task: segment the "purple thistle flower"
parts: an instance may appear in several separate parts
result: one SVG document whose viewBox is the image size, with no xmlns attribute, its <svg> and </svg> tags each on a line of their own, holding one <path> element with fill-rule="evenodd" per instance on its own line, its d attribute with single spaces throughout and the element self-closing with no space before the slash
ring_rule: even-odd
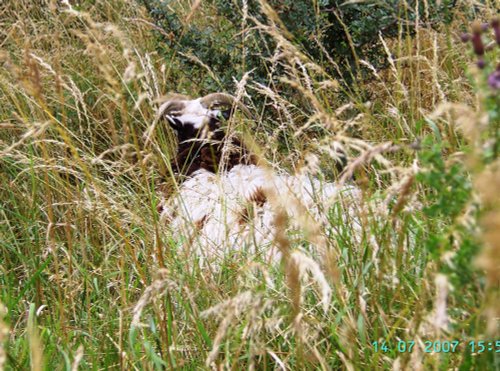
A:
<svg viewBox="0 0 500 371">
<path fill-rule="evenodd" d="M 469 42 L 471 39 L 471 35 L 467 33 L 462 33 L 460 37 L 461 41 L 464 43 Z"/>
<path fill-rule="evenodd" d="M 488 80 L 488 84 L 491 88 L 496 90 L 500 89 L 500 63 L 497 67 L 497 69 L 489 75 Z"/>
</svg>

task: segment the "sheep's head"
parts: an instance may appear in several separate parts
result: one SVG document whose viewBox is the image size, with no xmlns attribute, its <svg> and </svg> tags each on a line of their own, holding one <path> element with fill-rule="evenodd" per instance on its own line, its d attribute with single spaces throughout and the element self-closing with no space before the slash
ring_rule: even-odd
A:
<svg viewBox="0 0 500 371">
<path fill-rule="evenodd" d="M 201 98 L 191 100 L 185 97 L 180 96 L 176 96 L 161 105 L 159 109 L 159 113 L 177 133 L 180 142 L 191 139 L 201 139 L 209 137 L 212 133 L 222 132 L 221 121 L 229 119 L 236 108 L 240 109 L 248 116 L 250 116 L 248 109 L 238 102 L 231 95 L 220 93 L 213 93 Z"/>
<path fill-rule="evenodd" d="M 230 140 L 226 140 L 226 134 L 222 124 L 225 120 L 229 120 L 236 109 L 241 110 L 246 116 L 251 117 L 249 110 L 232 96 L 221 93 L 214 93 L 198 99 L 192 99 L 182 96 L 174 96 L 159 107 L 159 114 L 177 133 L 179 144 L 177 156 L 172 163 L 173 167 L 179 174 L 188 175 L 199 169 L 204 169 L 215 172 L 220 168 L 223 156 L 224 165 L 227 170 L 237 164 L 243 164 L 256 163 L 255 159 L 251 156 L 237 137 L 231 136 Z M 228 145 L 226 155 L 222 155 L 224 145 Z"/>
</svg>

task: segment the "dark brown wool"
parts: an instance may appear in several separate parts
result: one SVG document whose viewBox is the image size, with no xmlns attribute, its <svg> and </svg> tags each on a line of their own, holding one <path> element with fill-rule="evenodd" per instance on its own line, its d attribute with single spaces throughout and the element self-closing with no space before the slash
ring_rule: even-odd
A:
<svg viewBox="0 0 500 371">
<path fill-rule="evenodd" d="M 222 153 L 224 145 L 224 134 L 219 132 L 211 138 L 209 143 L 189 141 L 190 142 L 181 142 L 178 147 L 177 157 L 171 163 L 172 167 L 177 174 L 185 176 L 189 176 L 196 171 L 202 169 L 215 173 L 217 173 L 222 159 Z M 243 164 L 248 165 L 257 163 L 255 156 L 251 155 L 239 139 L 235 138 L 231 140 L 231 142 L 226 144 L 231 149 L 224 169 L 229 170 L 239 164 Z"/>
</svg>

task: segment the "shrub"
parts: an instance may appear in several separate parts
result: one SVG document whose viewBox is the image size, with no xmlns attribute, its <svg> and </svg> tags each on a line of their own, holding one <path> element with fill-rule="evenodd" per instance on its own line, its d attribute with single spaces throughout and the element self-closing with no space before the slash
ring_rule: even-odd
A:
<svg viewBox="0 0 500 371">
<path fill-rule="evenodd" d="M 288 35 L 298 47 L 309 55 L 316 61 L 326 61 L 325 66 L 333 74 L 342 74 L 349 82 L 359 67 L 358 58 L 368 58 L 377 69 L 385 64 L 379 36 L 390 37 L 413 32 L 416 24 L 440 27 L 452 20 L 454 12 L 459 10 L 455 6 L 456 1 L 446 0 L 439 4 L 413 1 L 403 2 L 399 0 L 347 3 L 342 0 L 323 0 L 319 1 L 305 0 L 269 0 L 268 3 L 280 19 L 288 31 Z M 167 59 L 171 60 L 173 55 L 180 54 L 184 68 L 192 70 L 203 90 L 213 91 L 217 89 L 231 91 L 233 86 L 233 77 L 240 79 L 247 70 L 254 70 L 254 78 L 259 81 L 266 81 L 270 65 L 267 60 L 273 55 L 274 47 L 272 40 L 258 31 L 245 32 L 245 40 L 246 56 L 243 51 L 242 23 L 242 4 L 238 1 L 210 0 L 203 7 L 203 14 L 207 19 L 203 22 L 190 22 L 183 19 L 177 0 L 142 0 L 155 21 L 165 32 L 158 34 L 164 46 L 159 48 Z M 263 19 L 258 0 L 248 0 L 249 25 Z M 207 77 L 203 67 L 197 66 L 194 60 L 198 60 L 209 66 L 219 81 Z M 341 67 L 337 70 L 328 60 L 329 56 Z"/>
</svg>

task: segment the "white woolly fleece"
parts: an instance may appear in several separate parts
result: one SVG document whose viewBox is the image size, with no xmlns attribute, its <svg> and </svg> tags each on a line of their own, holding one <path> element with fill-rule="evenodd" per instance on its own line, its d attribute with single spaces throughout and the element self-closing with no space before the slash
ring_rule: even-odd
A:
<svg viewBox="0 0 500 371">
<path fill-rule="evenodd" d="M 219 262 L 225 257 L 246 253 L 266 258 L 269 262 L 279 259 L 280 255 L 276 247 L 272 244 L 275 232 L 275 216 L 278 209 L 286 210 L 289 217 L 291 229 L 298 229 L 315 230 L 319 233 L 324 233 L 325 228 L 315 228 L 326 224 L 328 209 L 336 202 L 344 201 L 341 206 L 346 209 L 345 218 L 351 218 L 356 222 L 358 218 L 355 205 L 359 205 L 360 191 L 352 186 L 339 187 L 332 183 L 324 183 L 306 176 L 277 175 L 266 169 L 252 165 L 237 165 L 227 172 L 217 175 L 205 170 L 197 171 L 181 185 L 179 191 L 174 197 L 162 202 L 163 210 L 160 216 L 169 226 L 174 237 L 181 236 L 186 253 L 200 257 L 201 262 L 210 264 Z"/>
</svg>

